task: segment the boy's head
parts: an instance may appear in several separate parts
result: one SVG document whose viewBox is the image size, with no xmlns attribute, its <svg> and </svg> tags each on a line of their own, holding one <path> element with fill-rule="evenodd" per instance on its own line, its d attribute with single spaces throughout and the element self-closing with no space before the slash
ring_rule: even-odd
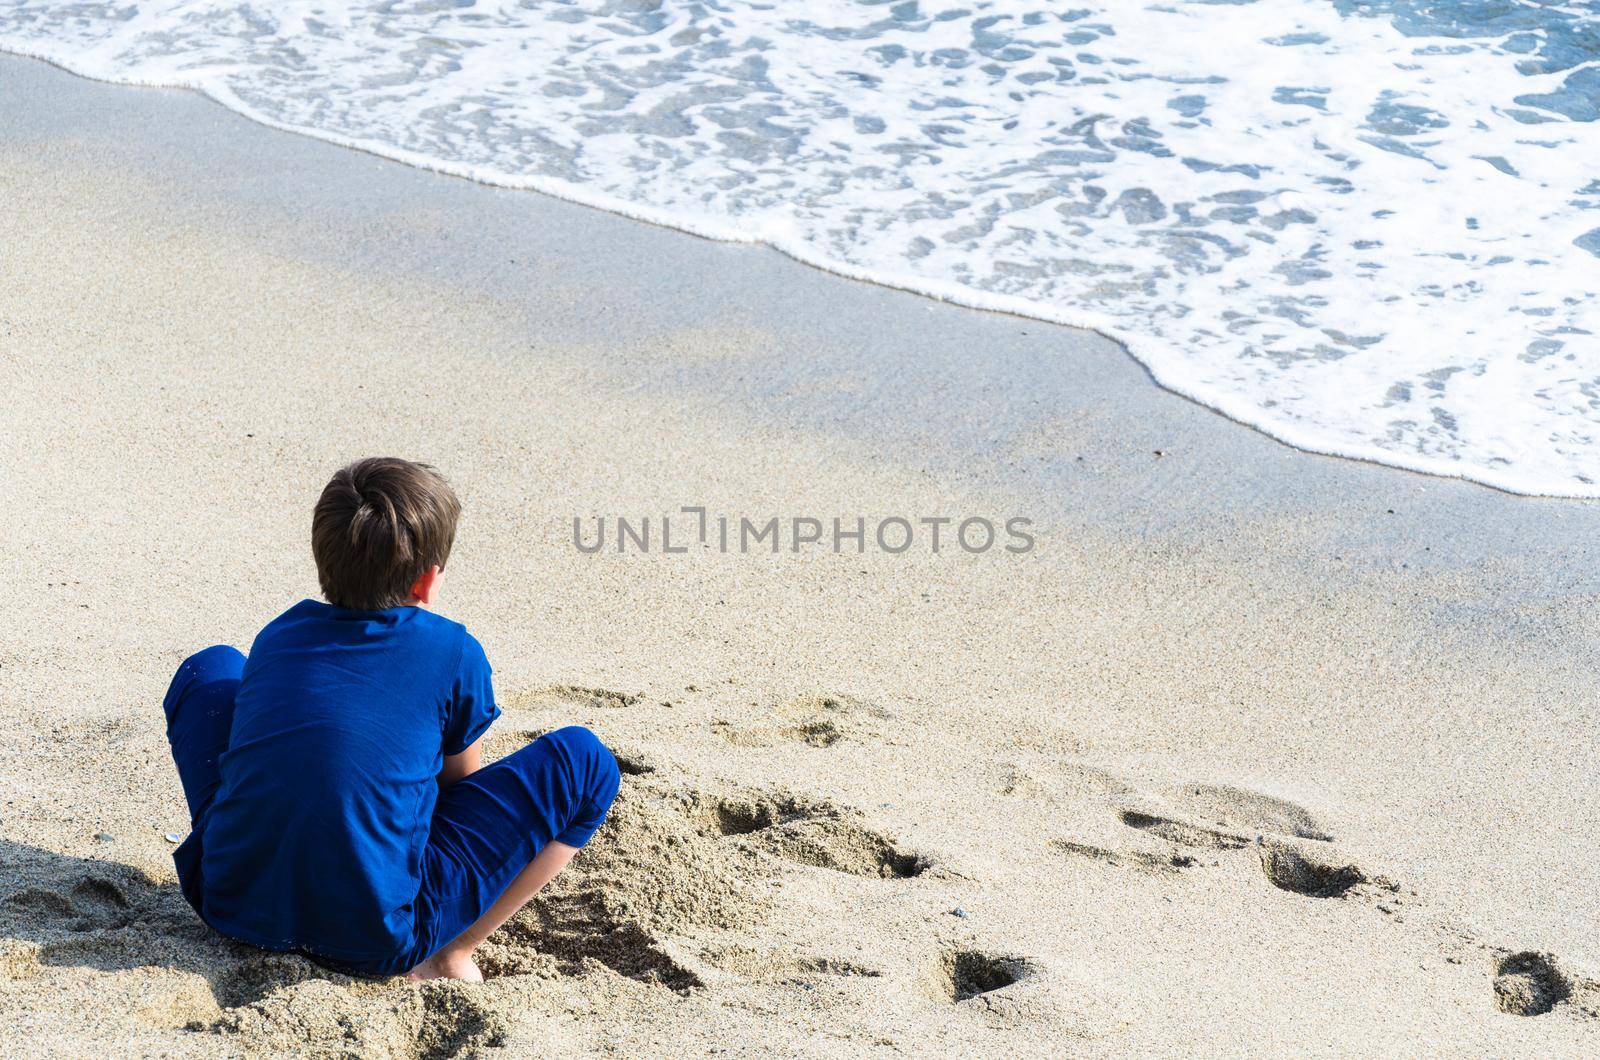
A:
<svg viewBox="0 0 1600 1060">
<path fill-rule="evenodd" d="M 324 489 L 314 510 L 312 546 L 323 595 L 333 605 L 356 610 L 379 610 L 410 604 L 430 604 L 452 546 L 461 505 L 450 486 L 432 467 L 396 458 L 377 457 L 360 460 L 338 471 Z"/>
</svg>

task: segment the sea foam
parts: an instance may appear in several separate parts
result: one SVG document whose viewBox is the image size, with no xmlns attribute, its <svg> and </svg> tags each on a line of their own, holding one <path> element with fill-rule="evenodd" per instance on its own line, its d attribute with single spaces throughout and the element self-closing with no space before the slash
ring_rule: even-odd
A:
<svg viewBox="0 0 1600 1060">
<path fill-rule="evenodd" d="M 0 45 L 106 81 L 192 87 L 252 119 L 487 183 L 537 190 L 719 239 L 762 242 L 828 270 L 953 301 L 1097 329 L 1122 340 L 1162 384 L 1297 446 L 1537 494 L 1600 497 L 1600 17 L 1594 4 L 1315 0 L 1191 2 L 844 2 L 406 0 L 248 4 L 185 0 L 84 3 L 0 0 Z"/>
</svg>

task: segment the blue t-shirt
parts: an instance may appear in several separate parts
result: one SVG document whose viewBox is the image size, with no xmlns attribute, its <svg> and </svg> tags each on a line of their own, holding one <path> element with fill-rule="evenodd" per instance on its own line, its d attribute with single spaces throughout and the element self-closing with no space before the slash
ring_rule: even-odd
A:
<svg viewBox="0 0 1600 1060">
<path fill-rule="evenodd" d="M 204 824 L 202 864 L 205 918 L 225 934 L 271 949 L 300 949 L 341 961 L 384 959 L 404 949 L 412 940 L 414 909 L 443 756 L 460 753 L 480 737 L 497 716 L 489 666 L 481 645 L 461 625 L 418 607 L 358 612 L 307 599 L 273 620 L 256 636 L 238 690 L 229 748 L 219 759 L 221 786 Z"/>
</svg>

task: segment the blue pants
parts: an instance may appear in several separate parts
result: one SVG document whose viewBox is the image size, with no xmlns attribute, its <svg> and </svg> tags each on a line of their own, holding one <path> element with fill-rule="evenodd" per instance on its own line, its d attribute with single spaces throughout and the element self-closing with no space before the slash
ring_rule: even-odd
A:
<svg viewBox="0 0 1600 1060">
<path fill-rule="evenodd" d="M 350 967 L 313 957 L 340 970 L 371 975 L 401 974 L 438 951 L 481 917 L 541 849 L 556 838 L 580 847 L 600 824 L 619 790 L 620 775 L 615 759 L 591 731 L 577 726 L 548 733 L 516 752 L 472 774 L 442 791 L 435 807 L 423 859 L 412 946 L 388 960 Z M 212 646 L 182 663 L 164 700 L 169 742 L 191 816 L 192 833 L 173 855 L 185 899 L 203 915 L 202 841 L 206 815 L 220 787 L 219 757 L 228 748 L 234 704 L 246 657 L 229 646 Z"/>
</svg>

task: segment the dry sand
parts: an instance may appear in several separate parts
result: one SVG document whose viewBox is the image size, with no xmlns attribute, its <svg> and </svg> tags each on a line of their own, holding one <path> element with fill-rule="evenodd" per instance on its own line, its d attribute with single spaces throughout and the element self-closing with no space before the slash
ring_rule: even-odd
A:
<svg viewBox="0 0 1600 1060">
<path fill-rule="evenodd" d="M 1594 1055 L 1600 1051 L 1600 804 L 1594 769 L 1597 506 L 1533 500 L 1290 451 L 1156 389 L 1108 342 L 1062 329 L 952 309 L 822 276 L 757 249 L 721 247 L 531 196 L 482 189 L 252 126 L 188 94 L 112 88 L 0 59 L 0 457 L 6 608 L 0 614 L 0 692 L 5 800 L 0 819 L 0 1029 L 9 1051 L 43 1055 L 928 1055 Z M 222 940 L 199 924 L 176 893 L 165 834 L 185 826 L 158 702 L 179 659 L 216 640 L 245 646 L 261 623 L 316 588 L 306 539 L 311 498 L 333 466 L 375 451 L 430 459 L 457 483 L 467 510 L 441 609 L 474 629 L 494 660 L 505 716 L 493 732 L 496 754 L 558 723 L 590 724 L 615 746 L 628 774 L 611 823 L 551 891 L 489 944 L 484 986 L 355 982 Z M 691 503 L 736 515 L 1025 515 L 1037 519 L 1034 553 L 580 555 L 569 542 L 573 515 L 658 515 Z"/>
</svg>

